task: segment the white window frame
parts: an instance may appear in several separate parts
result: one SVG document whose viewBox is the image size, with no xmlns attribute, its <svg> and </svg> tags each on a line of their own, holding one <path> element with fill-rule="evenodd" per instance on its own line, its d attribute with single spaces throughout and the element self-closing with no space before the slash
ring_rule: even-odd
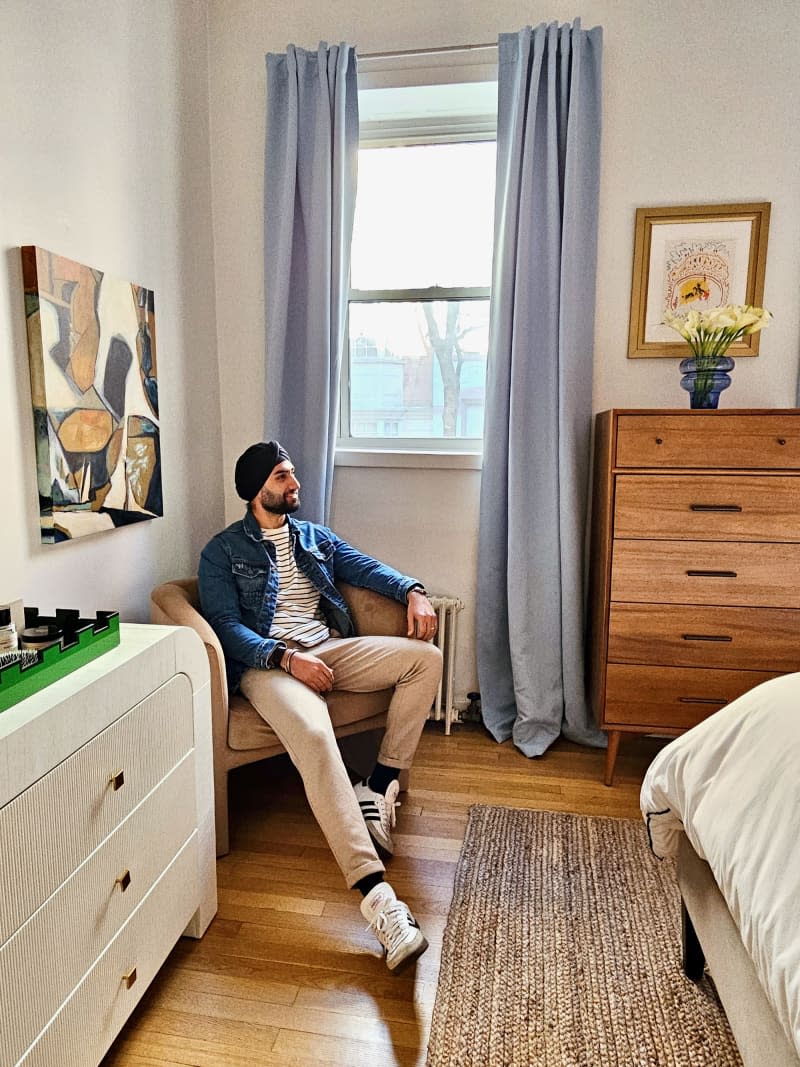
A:
<svg viewBox="0 0 800 1067">
<path fill-rule="evenodd" d="M 482 440 L 473 438 L 371 438 L 350 436 L 350 352 L 345 350 L 341 378 L 339 436 L 337 440 L 336 464 L 343 465 L 384 466 L 431 466 L 481 468 Z M 359 90 L 497 81 L 497 46 L 486 46 L 359 58 Z M 359 148 L 496 140 L 496 115 L 431 115 L 423 119 L 361 120 Z M 430 288 L 421 289 L 385 290 L 350 290 L 348 302 L 402 302 L 488 299 L 491 287 Z"/>
</svg>

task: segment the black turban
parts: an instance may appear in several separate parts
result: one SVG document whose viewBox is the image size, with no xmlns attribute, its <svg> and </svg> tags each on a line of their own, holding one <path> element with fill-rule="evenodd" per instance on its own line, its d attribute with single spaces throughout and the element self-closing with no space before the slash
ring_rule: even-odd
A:
<svg viewBox="0 0 800 1067">
<path fill-rule="evenodd" d="M 251 445 L 237 460 L 235 468 L 235 485 L 238 495 L 243 499 L 249 501 L 253 500 L 278 463 L 291 458 L 278 441 L 272 440 L 268 442 L 261 442 Z"/>
</svg>

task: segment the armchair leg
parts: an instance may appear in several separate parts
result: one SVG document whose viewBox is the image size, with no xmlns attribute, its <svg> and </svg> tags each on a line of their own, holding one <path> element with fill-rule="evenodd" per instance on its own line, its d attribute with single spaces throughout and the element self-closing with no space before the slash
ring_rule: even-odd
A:
<svg viewBox="0 0 800 1067">
<path fill-rule="evenodd" d="M 229 842 L 228 791 L 228 771 L 215 772 L 215 818 L 216 840 L 216 853 L 218 857 L 222 856 L 228 853 L 230 849 Z"/>
</svg>

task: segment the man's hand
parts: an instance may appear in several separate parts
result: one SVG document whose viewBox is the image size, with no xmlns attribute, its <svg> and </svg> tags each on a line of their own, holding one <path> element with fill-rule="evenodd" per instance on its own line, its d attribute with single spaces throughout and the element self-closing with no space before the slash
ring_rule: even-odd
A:
<svg viewBox="0 0 800 1067">
<path fill-rule="evenodd" d="M 419 590 L 412 590 L 408 595 L 408 605 L 407 614 L 408 624 L 407 637 L 423 640 L 430 640 L 435 636 L 437 628 L 437 616 L 428 598 Z"/>
<path fill-rule="evenodd" d="M 287 658 L 291 657 L 289 664 L 289 672 L 291 676 L 302 682 L 319 694 L 332 691 L 334 683 L 334 675 L 332 670 L 320 659 L 311 653 L 288 650 L 282 658 L 281 665 L 285 669 Z"/>
</svg>

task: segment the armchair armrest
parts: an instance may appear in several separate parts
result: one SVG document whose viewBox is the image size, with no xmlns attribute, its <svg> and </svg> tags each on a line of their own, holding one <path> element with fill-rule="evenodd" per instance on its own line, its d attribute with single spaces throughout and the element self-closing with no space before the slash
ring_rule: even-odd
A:
<svg viewBox="0 0 800 1067">
<path fill-rule="evenodd" d="M 341 593 L 348 605 L 358 634 L 374 636 L 407 636 L 407 610 L 406 606 L 371 590 L 352 586 L 345 583 L 337 583 Z"/>
<path fill-rule="evenodd" d="M 228 702 L 229 698 L 223 650 L 214 630 L 200 613 L 196 578 L 165 582 L 152 591 L 150 616 L 153 623 L 190 627 L 196 631 L 203 641 L 208 656 L 211 680 L 211 698 L 214 735 L 220 737 L 227 746 L 228 724 Z"/>
</svg>

